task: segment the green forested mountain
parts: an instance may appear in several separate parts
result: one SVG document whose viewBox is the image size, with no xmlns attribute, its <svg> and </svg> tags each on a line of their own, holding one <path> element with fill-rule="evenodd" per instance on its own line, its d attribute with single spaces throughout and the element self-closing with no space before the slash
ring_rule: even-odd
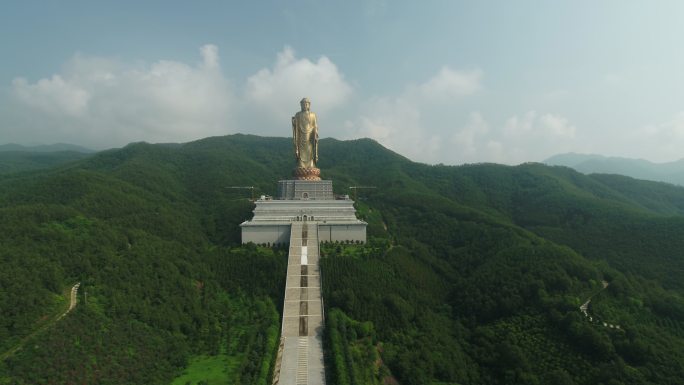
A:
<svg viewBox="0 0 684 385">
<path fill-rule="evenodd" d="M 0 174 L 24 171 L 29 171 L 49 168 L 85 158 L 96 152 L 79 146 L 68 144 L 55 144 L 49 145 L 27 146 L 16 144 L 2 144 L 0 147 Z"/>
<path fill-rule="evenodd" d="M 377 186 L 359 193 L 358 211 L 369 223 L 369 242 L 365 245 L 326 244 L 322 248 L 322 269 L 327 321 L 328 376 L 330 384 L 678 384 L 684 377 L 684 189 L 669 185 L 603 175 L 584 175 L 565 167 L 526 164 L 515 167 L 487 164 L 452 167 L 416 164 L 369 140 L 341 141 L 326 139 L 320 142 L 320 167 L 325 178 L 333 180 L 336 193 L 349 193 L 347 185 Z M 256 186 L 259 194 L 275 194 L 276 180 L 288 177 L 292 164 L 291 139 L 233 135 L 171 146 L 137 143 L 42 171 L 0 174 L 0 384 L 66 384 L 70 383 L 137 384 L 205 383 L 266 384 L 274 360 L 285 276 L 286 250 L 258 245 L 239 246 L 239 223 L 252 215 L 247 191 L 225 189 L 229 186 Z M 80 305 L 61 321 L 53 320 L 65 307 L 64 291 L 81 281 Z M 209 362 L 224 362 L 218 373 L 200 372 L 197 368 Z M 587 317 L 578 309 L 590 297 Z"/>
<path fill-rule="evenodd" d="M 29 171 L 49 168 L 81 159 L 87 158 L 90 154 L 80 152 L 68 151 L 44 152 L 14 151 L 0 151 L 0 174 L 11 173 L 23 171 Z"/>
</svg>

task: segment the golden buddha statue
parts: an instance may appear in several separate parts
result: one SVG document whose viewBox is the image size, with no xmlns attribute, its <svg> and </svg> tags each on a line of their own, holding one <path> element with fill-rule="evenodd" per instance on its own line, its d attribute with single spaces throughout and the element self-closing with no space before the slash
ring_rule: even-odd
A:
<svg viewBox="0 0 684 385">
<path fill-rule="evenodd" d="M 294 171 L 294 174 L 297 179 L 312 180 L 319 180 L 320 171 L 315 167 L 318 160 L 318 130 L 316 114 L 310 110 L 310 99 L 304 98 L 300 101 L 301 111 L 297 112 L 292 118 L 293 139 L 295 156 L 297 162 L 297 166 Z"/>
</svg>

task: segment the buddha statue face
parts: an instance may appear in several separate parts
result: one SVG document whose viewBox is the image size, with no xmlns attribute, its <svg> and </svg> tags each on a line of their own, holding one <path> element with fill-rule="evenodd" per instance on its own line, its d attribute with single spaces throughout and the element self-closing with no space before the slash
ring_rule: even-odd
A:
<svg viewBox="0 0 684 385">
<path fill-rule="evenodd" d="M 302 111 L 309 111 L 310 109 L 310 100 L 307 98 L 305 98 L 300 101 L 300 103 Z"/>
</svg>

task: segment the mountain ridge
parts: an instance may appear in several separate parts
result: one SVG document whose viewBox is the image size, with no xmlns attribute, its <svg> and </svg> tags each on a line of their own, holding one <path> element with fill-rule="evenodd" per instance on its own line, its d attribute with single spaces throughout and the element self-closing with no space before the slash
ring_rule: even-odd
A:
<svg viewBox="0 0 684 385">
<path fill-rule="evenodd" d="M 656 163 L 642 159 L 636 159 L 620 157 L 607 157 L 602 155 L 592 154 L 586 154 L 568 153 L 566 154 L 559 154 L 546 159 L 544 163 L 552 165 L 556 165 L 569 167 L 586 174 L 598 173 L 603 174 L 616 174 L 623 175 L 635 178 L 663 182 L 680 185 L 684 185 L 684 159 L 670 162 L 660 163 Z"/>
<path fill-rule="evenodd" d="M 0 152 L 12 151 L 17 152 L 17 151 L 30 152 L 59 152 L 68 151 L 84 153 L 93 153 L 98 151 L 77 145 L 65 143 L 57 143 L 46 145 L 24 145 L 13 143 L 9 143 L 5 144 L 0 144 Z"/>
</svg>

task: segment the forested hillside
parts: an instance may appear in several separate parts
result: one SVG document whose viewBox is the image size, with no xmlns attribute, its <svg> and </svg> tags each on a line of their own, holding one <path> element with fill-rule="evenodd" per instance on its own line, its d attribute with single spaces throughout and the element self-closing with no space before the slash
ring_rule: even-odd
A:
<svg viewBox="0 0 684 385">
<path fill-rule="evenodd" d="M 83 159 L 93 154 L 95 151 L 78 146 L 66 144 L 61 144 L 30 146 L 24 146 L 16 144 L 4 144 L 0 146 L 0 174 L 43 169 L 49 168 L 74 161 Z"/>
<path fill-rule="evenodd" d="M 327 320 L 328 375 L 330 384 L 548 384 L 678 384 L 684 374 L 684 190 L 668 185 L 600 175 L 585 176 L 568 168 L 529 164 L 513 167 L 497 165 L 433 166 L 414 163 L 369 140 L 341 141 L 326 139 L 320 141 L 322 175 L 333 180 L 336 193 L 348 193 L 348 185 L 377 186 L 359 192 L 358 213 L 369 222 L 367 245 L 322 245 L 322 269 Z M 290 139 L 234 135 L 175 145 L 137 143 L 41 171 L 0 174 L 0 384 L 65 384 L 76 383 L 127 384 L 267 384 L 276 351 L 286 266 L 286 249 L 252 245 L 240 246 L 239 223 L 251 216 L 250 192 L 225 188 L 231 186 L 256 186 L 258 194 L 275 194 L 276 180 L 287 178 L 293 164 Z M 80 303 L 72 313 L 56 323 L 51 316 L 65 307 L 64 290 L 81 281 Z M 586 317 L 578 308 L 591 297 Z"/>
<path fill-rule="evenodd" d="M 86 158 L 91 154 L 71 151 L 43 152 L 11 151 L 0 151 L 0 174 L 10 173 L 51 168 L 59 165 Z"/>
</svg>

